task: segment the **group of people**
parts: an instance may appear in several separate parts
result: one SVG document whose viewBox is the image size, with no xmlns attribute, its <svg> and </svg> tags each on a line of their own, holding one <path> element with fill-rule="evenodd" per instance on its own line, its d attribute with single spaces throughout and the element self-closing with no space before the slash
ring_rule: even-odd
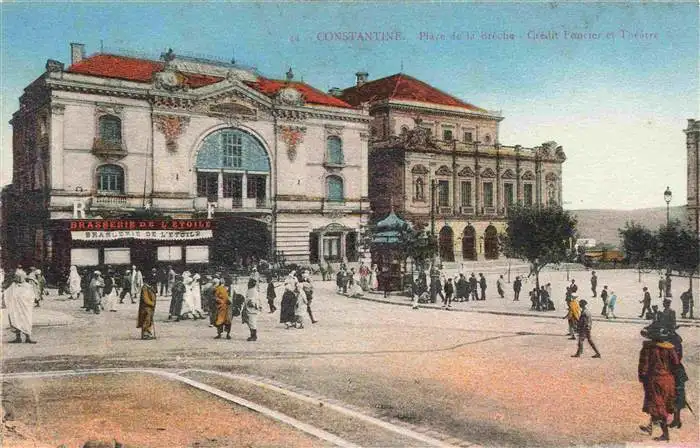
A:
<svg viewBox="0 0 700 448">
<path fill-rule="evenodd" d="M 339 270 L 336 275 L 336 286 L 339 293 L 347 294 L 352 297 L 357 297 L 361 296 L 368 291 L 375 291 L 379 289 L 378 269 L 376 263 L 369 268 L 362 262 L 357 270 L 353 268 L 348 269 L 345 264 L 341 264 Z"/>
<path fill-rule="evenodd" d="M 450 310 L 453 302 L 462 302 L 486 300 L 487 281 L 483 273 L 479 273 L 478 280 L 474 272 L 468 279 L 463 272 L 456 277 L 447 277 L 435 267 L 429 271 L 421 271 L 411 284 L 412 308 L 418 309 L 420 303 L 437 303 L 439 297 L 442 304 L 442 309 Z M 498 294 L 503 298 L 503 277 L 502 274 L 497 282 Z"/>
<path fill-rule="evenodd" d="M 310 272 L 307 269 L 301 272 L 293 271 L 286 277 L 284 284 L 284 290 L 280 305 L 280 323 L 284 323 L 287 329 L 294 328 L 299 329 L 304 328 L 304 315 L 308 314 L 311 322 L 316 323 L 319 321 L 313 317 L 312 303 L 314 295 L 314 290 Z M 267 296 L 271 314 L 275 311 L 274 300 L 276 298 L 275 287 L 270 278 L 269 280 Z M 353 285 L 352 287 L 359 287 L 359 285 Z"/>
</svg>

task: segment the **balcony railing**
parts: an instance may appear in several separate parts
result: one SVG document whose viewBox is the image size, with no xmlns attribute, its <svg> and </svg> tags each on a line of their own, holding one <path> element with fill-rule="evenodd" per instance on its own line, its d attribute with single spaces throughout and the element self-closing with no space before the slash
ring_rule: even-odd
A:
<svg viewBox="0 0 700 448">
<path fill-rule="evenodd" d="M 94 154 L 119 155 L 126 155 L 126 151 L 123 145 L 122 141 L 107 140 L 99 138 L 94 138 L 92 150 Z"/>
<path fill-rule="evenodd" d="M 124 195 L 103 195 L 99 194 L 92 198 L 92 205 L 100 207 L 124 207 L 128 205 L 128 197 Z"/>
<path fill-rule="evenodd" d="M 238 197 L 218 198 L 196 197 L 194 204 L 196 210 L 205 210 L 209 202 L 216 203 L 217 210 L 222 211 L 242 210 L 261 209 L 271 209 L 271 202 L 269 198 L 246 198 Z"/>
</svg>

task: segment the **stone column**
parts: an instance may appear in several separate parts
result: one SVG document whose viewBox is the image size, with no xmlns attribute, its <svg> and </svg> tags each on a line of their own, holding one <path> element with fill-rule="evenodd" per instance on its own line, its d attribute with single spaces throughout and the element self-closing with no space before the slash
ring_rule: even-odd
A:
<svg viewBox="0 0 700 448">
<path fill-rule="evenodd" d="M 52 103 L 50 108 L 51 114 L 49 119 L 50 151 L 50 179 L 47 179 L 47 183 L 52 190 L 62 190 L 64 187 L 64 173 L 63 160 L 64 138 L 64 119 L 65 105 L 62 104 Z M 91 190 L 93 185 L 82 186 L 84 189 Z"/>
<path fill-rule="evenodd" d="M 243 174 L 242 179 L 242 203 L 243 201 L 244 203 L 247 198 L 247 185 L 248 175 L 247 171 Z"/>
<path fill-rule="evenodd" d="M 324 251 L 323 240 L 325 233 L 323 232 L 319 232 L 318 235 L 318 246 L 317 250 L 318 254 L 319 265 L 322 266 L 324 261 Z"/>
<path fill-rule="evenodd" d="M 340 250 L 340 257 L 343 262 L 347 261 L 346 246 L 346 239 L 348 232 L 349 231 L 344 231 L 341 233 Z"/>
<path fill-rule="evenodd" d="M 495 145 L 496 153 L 496 192 L 495 190 L 496 198 L 495 205 L 496 211 L 496 215 L 501 215 L 501 208 L 504 202 L 501 197 L 501 177 L 500 154 L 500 144 L 496 143 Z"/>
<path fill-rule="evenodd" d="M 224 196 L 223 191 L 223 171 L 219 170 L 218 174 L 217 191 L 217 200 L 221 200 Z"/>
</svg>

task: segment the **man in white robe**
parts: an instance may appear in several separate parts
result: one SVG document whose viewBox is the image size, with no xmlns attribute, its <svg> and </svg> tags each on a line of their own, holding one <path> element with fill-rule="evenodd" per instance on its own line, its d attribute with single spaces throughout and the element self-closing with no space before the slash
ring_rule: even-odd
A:
<svg viewBox="0 0 700 448">
<path fill-rule="evenodd" d="M 141 297 L 141 290 L 143 286 L 143 276 L 140 270 L 137 269 L 135 265 L 132 265 L 131 274 L 131 287 L 130 294 L 132 303 L 136 303 L 136 300 Z"/>
<path fill-rule="evenodd" d="M 26 343 L 37 343 L 31 339 L 33 307 L 36 296 L 35 287 L 26 281 L 26 272 L 18 270 L 15 276 L 15 280 L 5 291 L 5 301 L 10 325 L 14 330 L 16 334 L 16 339 L 9 342 L 16 343 L 22 343 L 21 335 L 25 333 Z"/>
</svg>

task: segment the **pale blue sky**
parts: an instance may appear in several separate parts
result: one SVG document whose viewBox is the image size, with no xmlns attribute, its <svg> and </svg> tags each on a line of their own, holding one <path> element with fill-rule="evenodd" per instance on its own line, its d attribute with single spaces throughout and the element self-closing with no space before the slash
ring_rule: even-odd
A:
<svg viewBox="0 0 700 448">
<path fill-rule="evenodd" d="M 69 63 L 69 42 L 83 42 L 88 53 L 99 52 L 101 39 L 106 49 L 124 49 L 156 57 L 168 47 L 182 54 L 205 54 L 229 59 L 234 53 L 239 62 L 257 67 L 265 76 L 282 77 L 289 66 L 307 82 L 323 90 L 353 85 L 355 71 L 367 70 L 371 80 L 403 71 L 480 107 L 502 110 L 501 143 L 531 146 L 553 139 L 563 146 L 569 158 L 564 166 L 564 198 L 567 208 L 631 208 L 663 206 L 663 192 L 668 184 L 674 192 L 673 206 L 685 203 L 686 179 L 685 127 L 687 118 L 700 118 L 698 98 L 698 7 L 696 3 L 612 4 L 484 3 L 214 3 L 2 3 L 2 14 L 2 127 L 0 184 L 11 182 L 11 127 L 8 123 L 24 87 L 42 73 L 47 58 Z M 397 42 L 319 41 L 317 33 L 329 31 L 399 31 L 404 39 Z M 516 40 L 450 40 L 453 33 L 513 32 Z M 558 39 L 549 41 L 528 39 L 528 31 L 558 31 Z M 657 34 L 655 39 L 622 39 L 620 29 Z M 566 40 L 565 33 L 603 33 L 600 40 Z M 446 41 L 421 41 L 420 32 L 444 33 Z M 615 38 L 604 38 L 609 31 Z"/>
</svg>

